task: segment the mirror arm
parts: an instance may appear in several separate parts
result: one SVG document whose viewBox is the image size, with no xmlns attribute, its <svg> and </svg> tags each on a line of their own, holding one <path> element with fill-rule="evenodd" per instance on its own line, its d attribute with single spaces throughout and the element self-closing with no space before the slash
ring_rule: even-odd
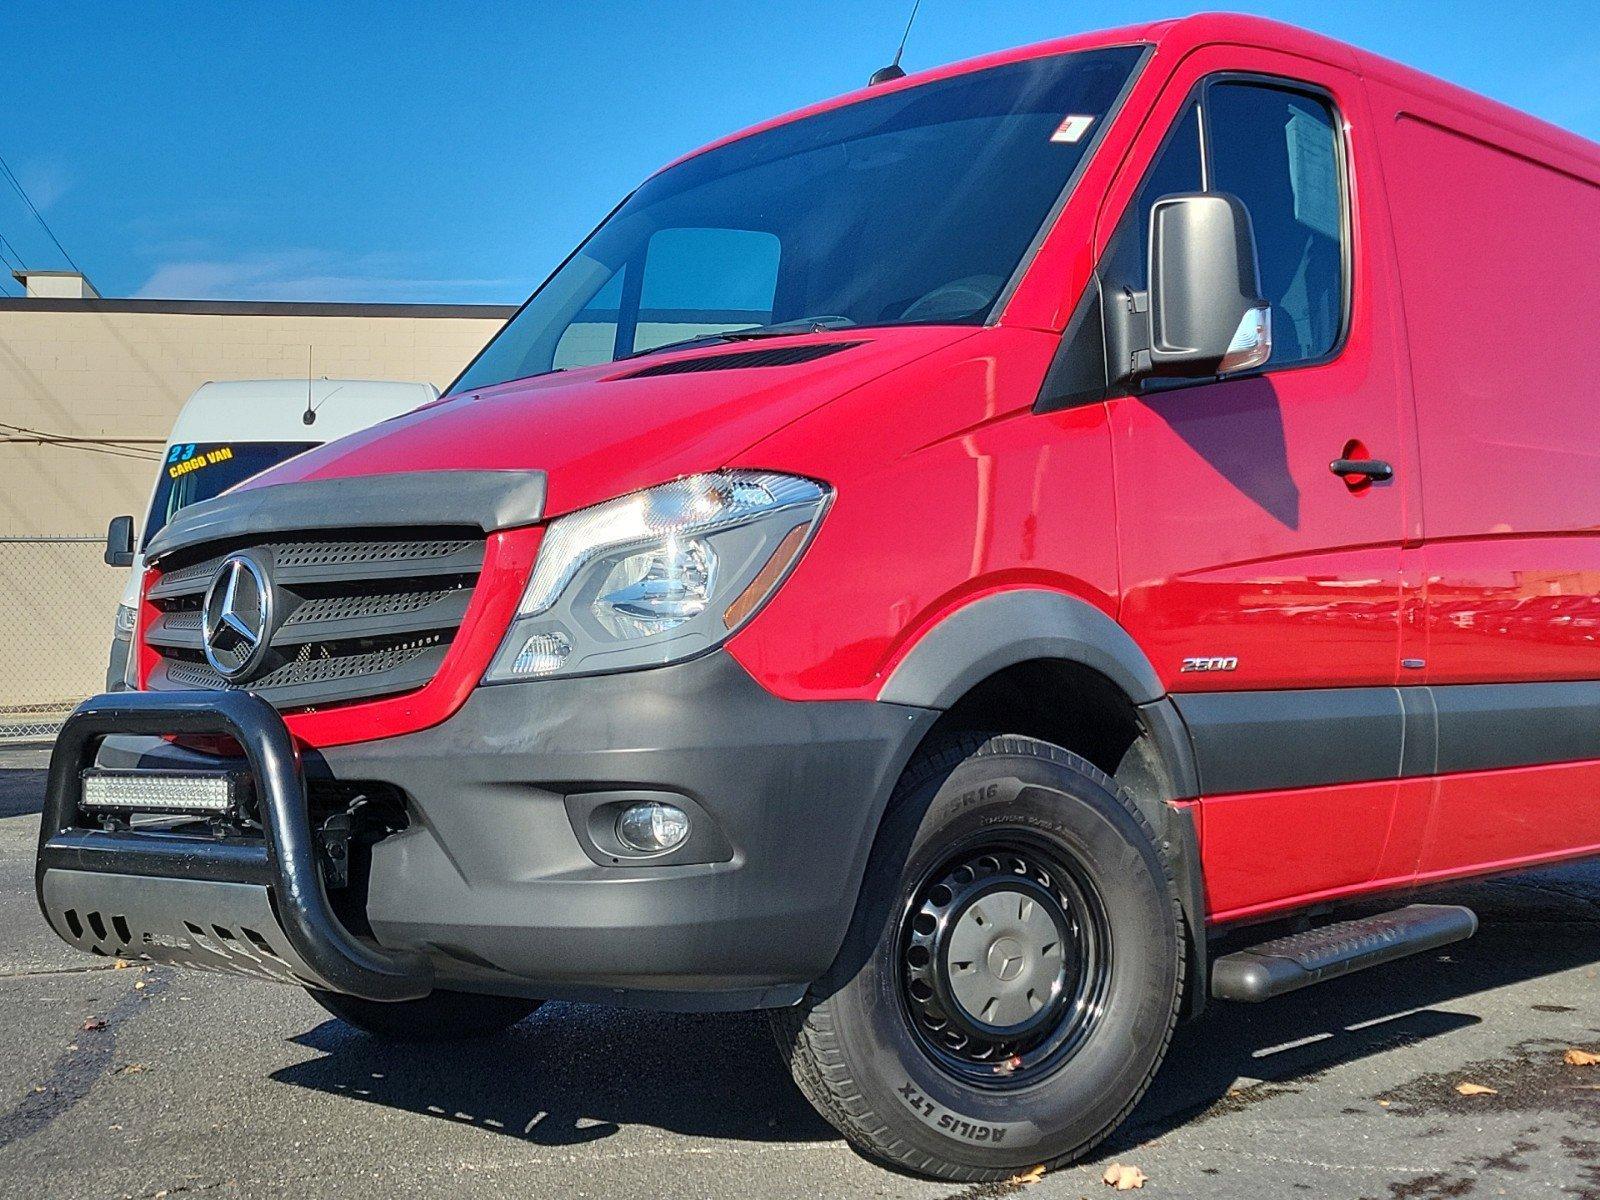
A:
<svg viewBox="0 0 1600 1200">
<path fill-rule="evenodd" d="M 1136 381 L 1149 373 L 1152 367 L 1149 332 L 1150 328 L 1149 291 L 1137 291 L 1127 296 L 1131 317 L 1130 328 L 1138 334 L 1131 349 L 1130 372 L 1132 380 Z"/>
<path fill-rule="evenodd" d="M 1131 387 L 1151 370 L 1150 343 L 1149 293 L 1123 287 L 1106 293 L 1106 332 L 1109 384 L 1114 389 Z"/>
</svg>

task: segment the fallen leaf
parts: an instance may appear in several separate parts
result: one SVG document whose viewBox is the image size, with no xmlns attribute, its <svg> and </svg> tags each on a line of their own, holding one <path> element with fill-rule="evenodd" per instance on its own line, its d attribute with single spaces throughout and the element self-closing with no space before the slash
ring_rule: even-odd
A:
<svg viewBox="0 0 1600 1200">
<path fill-rule="evenodd" d="M 85 1020 L 81 1027 L 83 1031 L 97 1031 L 106 1028 L 106 1021 L 100 1018 L 92 1017 Z"/>
<path fill-rule="evenodd" d="M 117 1074 L 124 1075 L 139 1073 L 146 1071 L 148 1069 L 145 1063 L 133 1062 L 125 1065 L 118 1069 Z"/>
<path fill-rule="evenodd" d="M 126 960 L 119 959 L 114 962 L 114 969 L 119 970 L 130 968 L 133 964 Z"/>
<path fill-rule="evenodd" d="M 1486 1086 L 1469 1082 L 1464 1082 L 1457 1085 L 1455 1091 L 1464 1096 L 1497 1095 L 1497 1090 Z"/>
<path fill-rule="evenodd" d="M 1045 1175 L 1045 1166 L 1037 1165 L 1013 1176 L 1007 1180 L 1006 1184 L 1015 1187 L 1027 1186 L 1037 1182 Z"/>
<path fill-rule="evenodd" d="M 134 990 L 143 990 L 148 986 L 146 981 L 141 980 L 134 983 Z"/>
<path fill-rule="evenodd" d="M 1564 1059 L 1567 1064 L 1575 1066 L 1589 1066 L 1600 1064 L 1600 1054 L 1595 1053 L 1575 1048 L 1570 1048 L 1565 1052 Z"/>
<path fill-rule="evenodd" d="M 1144 1173 L 1135 1166 L 1113 1163 L 1108 1167 L 1103 1176 L 1103 1182 L 1118 1191 L 1124 1191 L 1142 1188 L 1147 1179 Z"/>
<path fill-rule="evenodd" d="M 1391 1106 L 1391 1100 L 1383 1099 L 1378 1101 L 1379 1106 L 1387 1108 Z"/>
</svg>

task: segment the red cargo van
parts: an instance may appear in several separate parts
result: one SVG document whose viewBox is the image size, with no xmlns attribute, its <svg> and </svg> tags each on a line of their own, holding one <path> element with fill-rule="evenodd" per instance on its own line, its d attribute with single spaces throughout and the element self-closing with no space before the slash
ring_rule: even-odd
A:
<svg viewBox="0 0 1600 1200">
<path fill-rule="evenodd" d="M 86 702 L 57 745 L 39 851 L 38 898 L 56 932 L 87 951 L 245 972 L 303 986 L 346 1021 L 389 1037 L 467 1036 L 501 1029 L 550 996 L 700 1010 L 767 1008 L 805 1094 L 866 1154 L 920 1173 L 976 1181 L 1085 1153 L 1127 1114 L 1155 1073 L 1178 1018 L 1208 995 L 1249 1002 L 1471 934 L 1469 910 L 1421 904 L 1327 925 L 1333 901 L 1600 852 L 1600 149 L 1559 130 L 1352 48 L 1260 19 L 1209 16 L 1072 38 L 875 86 L 725 139 L 644 182 L 556 271 L 436 405 L 320 448 L 176 518 L 152 542 L 140 616 L 140 691 Z M 1295 913 L 1300 933 L 1250 924 Z"/>
</svg>

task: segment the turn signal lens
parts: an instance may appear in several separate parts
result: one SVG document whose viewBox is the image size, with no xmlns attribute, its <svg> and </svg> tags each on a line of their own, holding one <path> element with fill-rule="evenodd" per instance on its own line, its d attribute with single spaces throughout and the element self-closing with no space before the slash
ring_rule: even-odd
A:
<svg viewBox="0 0 1600 1200">
<path fill-rule="evenodd" d="M 1267 364 L 1272 352 L 1271 308 L 1265 304 L 1248 310 L 1243 317 L 1218 368 L 1218 374 L 1226 374 L 1255 368 Z"/>
<path fill-rule="evenodd" d="M 723 614 L 723 625 L 730 631 L 742 624 L 773 589 L 796 558 L 810 531 L 810 526 L 797 526 L 786 535 L 762 568 Z"/>
<path fill-rule="evenodd" d="M 566 636 L 556 630 L 529 636 L 511 665 L 513 675 L 539 676 L 552 673 L 562 666 L 570 653 L 571 645 Z"/>
</svg>

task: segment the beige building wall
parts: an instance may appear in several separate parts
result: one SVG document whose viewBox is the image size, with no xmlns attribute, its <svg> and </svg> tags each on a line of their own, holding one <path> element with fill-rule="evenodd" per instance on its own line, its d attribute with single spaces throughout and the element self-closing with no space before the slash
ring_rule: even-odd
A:
<svg viewBox="0 0 1600 1200">
<path fill-rule="evenodd" d="M 0 535 L 96 533 L 112 515 L 142 508 L 154 477 L 154 466 L 64 444 L 40 443 L 34 436 L 163 442 L 183 402 L 205 381 L 306 376 L 308 351 L 315 376 L 433 382 L 442 389 L 500 326 L 510 310 L 484 306 L 392 306 L 194 303 L 151 301 L 8 300 L 0 306 Z"/>
<path fill-rule="evenodd" d="M 97 690 L 122 572 L 100 565 L 97 547 L 15 541 L 45 535 L 99 535 L 118 513 L 142 514 L 155 476 L 157 454 L 183 402 L 205 381 L 306 376 L 308 347 L 315 376 L 432 382 L 443 389 L 512 312 L 506 307 L 0 298 L 0 709 L 29 702 L 35 693 L 60 691 L 63 699 Z"/>
</svg>

